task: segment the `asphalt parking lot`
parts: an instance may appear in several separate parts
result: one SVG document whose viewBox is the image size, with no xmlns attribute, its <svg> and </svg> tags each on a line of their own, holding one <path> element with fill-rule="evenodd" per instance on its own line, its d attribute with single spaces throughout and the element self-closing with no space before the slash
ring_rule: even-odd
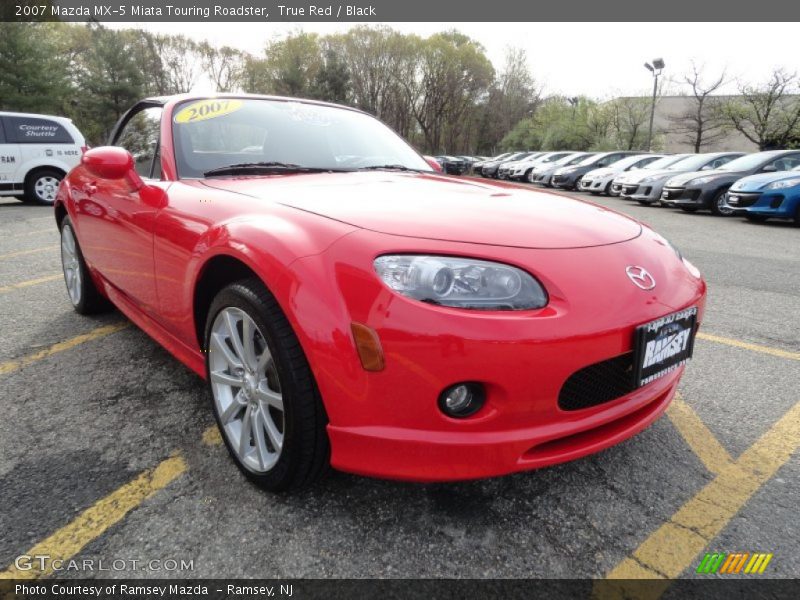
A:
<svg viewBox="0 0 800 600">
<path fill-rule="evenodd" d="M 800 231 L 787 223 L 761 224 L 640 206 L 621 200 L 580 195 L 652 224 L 702 270 L 710 286 L 706 318 L 678 398 L 666 416 L 633 439 L 597 455 L 565 465 L 498 479 L 446 485 L 419 485 L 382 481 L 335 473 L 316 488 L 291 497 L 259 492 L 241 477 L 215 435 L 204 383 L 116 312 L 94 319 L 73 313 L 61 279 L 57 232 L 49 209 L 0 200 L 0 370 L 0 568 L 7 577 L 43 576 L 46 572 L 14 568 L 15 558 L 26 553 L 95 560 L 193 560 L 193 570 L 150 571 L 137 568 L 93 574 L 106 577 L 574 577 L 712 577 L 694 573 L 704 552 L 773 552 L 765 577 L 800 578 L 800 544 L 796 504 L 800 494 L 800 392 Z M 86 577 L 93 573 L 66 571 L 60 577 Z"/>
</svg>

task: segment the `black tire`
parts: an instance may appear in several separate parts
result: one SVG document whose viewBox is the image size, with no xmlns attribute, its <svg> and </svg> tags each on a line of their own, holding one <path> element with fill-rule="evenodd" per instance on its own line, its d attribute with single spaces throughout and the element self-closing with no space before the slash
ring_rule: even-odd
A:
<svg viewBox="0 0 800 600">
<path fill-rule="evenodd" d="M 211 305 L 205 327 L 205 348 L 209 349 L 211 330 L 216 316 L 225 308 L 236 308 L 246 313 L 255 323 L 262 335 L 273 358 L 283 398 L 283 443 L 278 460 L 267 472 L 256 472 L 241 461 L 224 430 L 218 412 L 210 377 L 210 353 L 206 352 L 206 371 L 213 414 L 229 452 L 238 468 L 251 482 L 268 491 L 279 492 L 299 489 L 313 484 L 328 470 L 330 453 L 326 430 L 327 416 L 308 362 L 297 338 L 276 300 L 259 279 L 251 278 L 228 285 L 217 294 Z"/>
<path fill-rule="evenodd" d="M 800 204 L 799 204 L 796 209 L 794 217 L 794 224 L 796 227 L 800 227 Z"/>
<path fill-rule="evenodd" d="M 69 217 L 65 217 L 60 223 L 62 270 L 64 274 L 69 299 L 77 313 L 84 315 L 94 314 L 107 311 L 112 307 L 111 303 L 99 292 L 90 274 L 78 242 L 74 228 Z M 64 244 L 69 240 L 64 237 L 71 235 L 74 242 L 74 258 L 70 266 L 73 273 L 77 270 L 78 279 L 76 284 L 77 294 L 71 291 L 68 275 L 67 260 L 69 256 L 69 251 Z"/>
<path fill-rule="evenodd" d="M 648 200 L 641 199 L 637 199 L 637 201 L 640 205 L 645 206 L 652 206 L 653 204 L 653 202 Z"/>
<path fill-rule="evenodd" d="M 725 204 L 725 197 L 728 190 L 726 188 L 721 190 L 717 191 L 712 200 L 710 206 L 711 213 L 716 216 L 732 216 L 734 211 Z"/>
<path fill-rule="evenodd" d="M 744 215 L 746 219 L 747 220 L 752 222 L 761 223 L 766 221 L 768 217 L 762 215 L 747 213 Z"/>
<path fill-rule="evenodd" d="M 32 172 L 26 177 L 25 184 L 25 193 L 24 197 L 25 201 L 34 204 L 45 206 L 52 206 L 55 199 L 55 192 L 60 182 L 65 175 L 59 171 L 52 169 L 39 169 Z"/>
<path fill-rule="evenodd" d="M 611 197 L 615 197 L 612 191 L 612 187 L 613 181 L 609 181 L 605 187 L 603 191 L 603 195 Z"/>
<path fill-rule="evenodd" d="M 696 207 L 684 206 L 680 206 L 680 209 L 685 212 L 690 213 L 694 213 L 700 210 Z"/>
</svg>

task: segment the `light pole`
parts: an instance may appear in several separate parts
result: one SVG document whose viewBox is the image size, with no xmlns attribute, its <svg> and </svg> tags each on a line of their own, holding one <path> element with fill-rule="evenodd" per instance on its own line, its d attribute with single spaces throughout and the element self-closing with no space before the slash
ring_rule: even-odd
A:
<svg viewBox="0 0 800 600">
<path fill-rule="evenodd" d="M 652 100 L 648 136 L 647 151 L 651 151 L 653 128 L 656 99 L 657 93 L 658 79 L 665 65 L 663 59 L 657 58 L 652 61 L 652 64 L 646 61 L 644 65 L 652 74 L 654 79 Z"/>
</svg>

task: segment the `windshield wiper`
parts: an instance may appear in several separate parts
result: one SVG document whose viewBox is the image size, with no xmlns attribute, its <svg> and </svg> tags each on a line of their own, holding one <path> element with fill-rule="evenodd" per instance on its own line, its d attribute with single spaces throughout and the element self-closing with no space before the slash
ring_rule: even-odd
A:
<svg viewBox="0 0 800 600">
<path fill-rule="evenodd" d="M 335 171 L 335 169 L 312 167 L 306 167 L 299 164 L 270 161 L 271 162 L 254 162 L 233 164 L 212 169 L 204 172 L 204 176 L 246 174 L 255 172 L 272 173 L 315 173 Z"/>
<path fill-rule="evenodd" d="M 411 168 L 405 166 L 401 164 L 386 164 L 382 165 L 374 165 L 359 167 L 355 170 L 361 171 L 366 170 L 398 170 L 403 171 L 424 172 L 428 172 L 427 170 Z"/>
</svg>

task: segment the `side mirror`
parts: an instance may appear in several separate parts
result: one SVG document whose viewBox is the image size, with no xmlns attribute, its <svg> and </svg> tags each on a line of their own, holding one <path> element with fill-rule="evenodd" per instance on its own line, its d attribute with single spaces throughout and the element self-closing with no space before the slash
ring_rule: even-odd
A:
<svg viewBox="0 0 800 600">
<path fill-rule="evenodd" d="M 84 153 L 81 159 L 81 164 L 93 175 L 102 179 L 117 180 L 123 178 L 134 170 L 134 160 L 131 154 L 123 148 L 108 146 L 104 146 L 91 149 Z"/>
<path fill-rule="evenodd" d="M 426 161 L 434 170 L 438 172 L 442 172 L 443 170 L 441 165 L 437 160 L 430 156 L 424 156 L 424 157 Z"/>
<path fill-rule="evenodd" d="M 767 173 L 773 172 L 777 172 L 777 168 L 774 164 L 770 164 L 765 166 L 761 169 L 762 172 Z"/>
</svg>

